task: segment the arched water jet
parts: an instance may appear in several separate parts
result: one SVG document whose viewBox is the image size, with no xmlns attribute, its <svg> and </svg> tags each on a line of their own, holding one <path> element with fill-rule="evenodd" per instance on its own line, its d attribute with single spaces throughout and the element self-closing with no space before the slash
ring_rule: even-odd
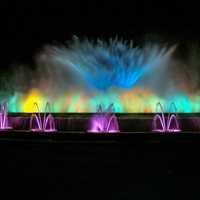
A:
<svg viewBox="0 0 200 200">
<path fill-rule="evenodd" d="M 178 124 L 177 116 L 175 114 L 173 114 L 171 115 L 170 116 L 167 124 L 167 128 L 168 132 L 180 132 L 181 131 L 179 127 L 179 122 Z M 172 126 L 172 122 L 174 121 L 175 122 L 175 126 Z"/>
<path fill-rule="evenodd" d="M 119 132 L 119 128 L 116 116 L 114 114 L 110 117 L 107 127 L 107 132 L 111 133 L 118 132 Z"/>
<path fill-rule="evenodd" d="M 113 104 L 111 104 L 104 112 L 101 105 L 99 105 L 97 110 L 97 114 L 94 115 L 90 120 L 90 124 L 91 128 L 86 132 L 97 133 L 115 133 L 119 132 L 119 128 L 118 123 L 116 116 L 112 113 L 113 109 Z"/>
<path fill-rule="evenodd" d="M 153 119 L 153 131 L 156 132 L 180 132 L 179 124 L 177 119 L 177 115 L 176 114 L 177 110 L 176 106 L 174 102 L 171 103 L 169 107 L 169 112 L 166 120 L 164 113 L 164 109 L 161 103 L 159 101 L 156 105 L 156 112 L 158 112 L 159 110 L 157 109 L 161 109 L 160 110 L 160 114 L 156 114 Z M 171 125 L 173 125 L 172 123 L 174 120 L 174 126 Z M 160 124 L 160 127 L 157 125 Z M 173 112 L 174 109 L 174 114 Z"/>
<path fill-rule="evenodd" d="M 46 103 L 44 116 L 42 118 L 41 113 L 38 105 L 35 101 L 34 106 L 36 107 L 37 111 L 37 113 L 32 114 L 30 120 L 30 127 L 31 131 L 36 132 L 55 132 L 57 131 L 55 127 L 55 122 L 54 118 L 50 112 L 51 111 L 49 102 Z"/>
<path fill-rule="evenodd" d="M 12 127 L 8 125 L 8 114 L 7 107 L 8 107 L 6 102 L 4 102 L 0 104 L 0 130 L 3 130 L 4 131 L 12 129 Z"/>
</svg>

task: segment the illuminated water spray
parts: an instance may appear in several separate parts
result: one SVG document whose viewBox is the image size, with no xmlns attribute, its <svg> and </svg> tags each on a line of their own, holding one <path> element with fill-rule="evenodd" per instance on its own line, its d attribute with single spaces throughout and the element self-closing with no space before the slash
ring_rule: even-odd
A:
<svg viewBox="0 0 200 200">
<path fill-rule="evenodd" d="M 46 103 L 44 115 L 42 116 L 37 103 L 34 103 L 35 108 L 36 106 L 37 112 L 38 113 L 34 113 L 31 115 L 30 122 L 30 127 L 31 131 L 36 132 L 56 132 L 57 130 L 55 128 L 55 122 L 54 118 L 50 112 L 51 111 L 49 103 Z"/>
<path fill-rule="evenodd" d="M 74 38 L 73 42 L 67 47 L 59 47 L 49 48 L 47 52 L 51 54 L 48 58 L 58 65 L 62 65 L 66 70 L 70 70 L 74 73 L 80 77 L 80 79 L 85 81 L 88 86 L 98 90 L 106 90 L 113 87 L 118 88 L 128 89 L 133 88 L 138 81 L 145 76 L 148 72 L 152 73 L 155 68 L 164 66 L 166 62 L 169 58 L 175 47 L 169 49 L 165 47 L 161 48 L 157 45 L 147 45 L 142 48 L 137 47 L 133 46 L 133 41 L 129 42 L 123 41 L 116 39 L 115 40 L 111 39 L 107 42 L 102 40 L 98 40 L 95 42 L 87 40 L 80 41 L 78 38 Z"/>
<path fill-rule="evenodd" d="M 7 103 L 1 103 L 0 106 L 0 130 L 7 130 L 12 129 L 12 127 L 8 125 L 8 116 L 7 107 Z"/>
<path fill-rule="evenodd" d="M 164 113 L 164 109 L 160 102 L 156 104 L 156 110 L 158 113 L 160 108 L 160 113 L 155 115 L 154 119 L 153 120 L 153 131 L 158 132 L 178 132 L 182 131 L 180 130 L 178 121 L 176 113 L 177 111 L 177 109 L 174 103 L 171 103 L 170 105 L 169 112 L 167 118 L 165 117 Z"/>
<path fill-rule="evenodd" d="M 119 129 L 117 118 L 113 112 L 113 104 L 111 104 L 104 112 L 102 107 L 100 104 L 97 110 L 97 113 L 93 116 L 92 117 L 90 121 L 90 130 L 89 128 L 88 132 L 95 133 L 115 133 L 120 132 Z"/>
</svg>

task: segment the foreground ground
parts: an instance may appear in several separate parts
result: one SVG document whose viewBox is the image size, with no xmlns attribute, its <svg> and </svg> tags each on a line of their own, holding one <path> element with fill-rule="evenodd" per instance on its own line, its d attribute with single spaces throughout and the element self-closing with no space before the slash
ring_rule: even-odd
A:
<svg viewBox="0 0 200 200">
<path fill-rule="evenodd" d="M 199 160 L 200 150 L 200 135 L 196 134 L 176 135 L 171 136 L 163 135 L 148 135 L 140 134 L 110 137 L 111 136 L 89 136 L 79 135 L 67 137 L 60 136 L 56 138 L 48 136 L 24 137 L 22 132 L 20 137 L 11 137 L 1 134 L 0 145 L 0 149 L 1 191 L 1 195 L 11 196 L 15 198 L 21 197 L 42 199 L 147 199 L 180 199 L 184 197 L 188 199 L 200 199 L 200 193 L 199 188 L 200 168 Z"/>
</svg>

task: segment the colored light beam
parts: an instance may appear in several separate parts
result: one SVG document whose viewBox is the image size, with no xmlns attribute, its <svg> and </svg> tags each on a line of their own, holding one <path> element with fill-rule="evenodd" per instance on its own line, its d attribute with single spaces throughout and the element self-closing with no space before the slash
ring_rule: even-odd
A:
<svg viewBox="0 0 200 200">
<path fill-rule="evenodd" d="M 108 43 L 99 39 L 96 43 L 87 40 L 81 41 L 76 37 L 71 44 L 69 48 L 61 47 L 54 47 L 49 50 L 51 53 L 49 57 L 56 63 L 61 64 L 67 69 L 72 71 L 80 76 L 80 79 L 85 81 L 89 87 L 94 88 L 98 90 L 106 90 L 110 88 L 118 88 L 129 89 L 133 88 L 138 81 L 150 72 L 163 65 L 169 57 L 174 48 L 166 49 L 168 48 L 161 48 L 156 45 L 150 45 L 143 48 L 133 47 L 132 42 L 129 43 L 111 39 Z"/>
</svg>

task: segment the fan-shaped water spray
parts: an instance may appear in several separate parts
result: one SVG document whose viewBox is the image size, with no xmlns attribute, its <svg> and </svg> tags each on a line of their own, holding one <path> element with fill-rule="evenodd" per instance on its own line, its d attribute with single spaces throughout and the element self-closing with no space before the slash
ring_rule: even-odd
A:
<svg viewBox="0 0 200 200">
<path fill-rule="evenodd" d="M 45 108 L 45 112 L 43 116 L 41 114 L 39 107 L 37 103 L 34 103 L 34 105 L 36 108 L 38 112 L 31 115 L 30 122 L 30 127 L 31 131 L 36 132 L 56 132 L 57 130 L 55 128 L 55 122 L 54 118 L 50 112 L 51 111 L 50 106 L 50 105 L 47 101 Z"/>
<path fill-rule="evenodd" d="M 88 41 L 88 40 L 81 41 L 77 38 L 75 38 L 68 48 L 64 47 L 56 47 L 48 49 L 51 53 L 49 57 L 56 63 L 63 65 L 65 69 L 70 69 L 81 77 L 79 78 L 83 80 L 90 86 L 98 90 L 104 90 L 108 89 L 112 87 L 128 89 L 132 88 L 135 84 L 149 72 L 151 72 L 157 67 L 162 67 L 165 63 L 171 53 L 174 49 L 174 47 L 169 49 L 165 47 L 161 48 L 157 45 L 147 45 L 142 48 L 137 47 L 133 47 L 132 42 L 129 43 L 117 40 L 112 40 L 112 39 L 107 42 L 101 40 L 97 40 L 97 42 Z"/>
<path fill-rule="evenodd" d="M 179 81 L 181 73 L 174 72 L 177 67 L 176 54 L 172 55 L 175 46 L 170 47 L 164 44 L 154 43 L 144 43 L 144 45 L 137 46 L 131 41 L 123 41 L 118 39 L 102 40 L 93 41 L 88 39 L 82 40 L 76 38 L 64 46 L 48 46 L 37 55 L 35 70 L 29 72 L 31 76 L 27 78 L 27 67 L 22 68 L 20 72 L 24 76 L 14 76 L 19 73 L 13 73 L 13 78 L 5 81 L 6 88 L 4 92 L 0 91 L 0 101 L 6 99 L 9 104 L 9 112 L 23 112 L 34 113 L 33 103 L 37 102 L 41 109 L 45 107 L 42 105 L 49 101 L 54 103 L 54 112 L 84 113 L 91 112 L 96 112 L 96 105 L 101 104 L 108 106 L 111 102 L 115 103 L 116 112 L 121 113 L 142 113 L 146 112 L 151 113 L 155 112 L 155 102 L 161 102 L 168 105 L 171 102 L 176 102 L 180 112 L 199 112 L 200 108 L 200 94 L 197 87 L 191 90 L 184 88 L 181 83 L 186 81 Z"/>
</svg>

